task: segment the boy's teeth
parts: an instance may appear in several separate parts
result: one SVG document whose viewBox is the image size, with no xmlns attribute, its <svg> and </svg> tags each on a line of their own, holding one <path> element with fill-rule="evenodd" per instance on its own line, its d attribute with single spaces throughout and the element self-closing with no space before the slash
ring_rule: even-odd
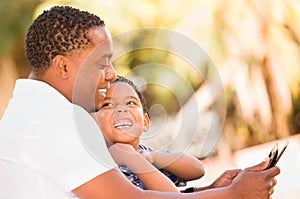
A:
<svg viewBox="0 0 300 199">
<path fill-rule="evenodd" d="M 127 121 L 123 121 L 123 122 L 116 123 L 114 126 L 115 128 L 119 128 L 122 127 L 127 126 L 131 127 L 132 125 L 132 123 Z"/>
</svg>

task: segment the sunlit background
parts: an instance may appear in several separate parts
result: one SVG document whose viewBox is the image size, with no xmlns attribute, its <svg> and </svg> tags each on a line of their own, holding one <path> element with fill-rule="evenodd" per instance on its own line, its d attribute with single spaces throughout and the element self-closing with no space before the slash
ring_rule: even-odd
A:
<svg viewBox="0 0 300 199">
<path fill-rule="evenodd" d="M 222 132 L 217 143 L 210 153 L 191 153 L 201 159 L 216 158 L 223 156 L 229 159 L 250 147 L 254 149 L 267 143 L 285 139 L 297 139 L 289 153 L 295 152 L 296 156 L 289 156 L 299 164 L 300 157 L 299 152 L 300 112 L 300 0 L 191 0 L 187 1 L 175 0 L 147 0 L 135 1 L 113 0 L 77 0 L 61 1 L 17 0 L 13 1 L 0 1 L 0 114 L 0 119 L 12 93 L 15 79 L 29 76 L 29 67 L 24 55 L 24 38 L 28 27 L 34 18 L 44 10 L 54 5 L 71 5 L 95 13 L 103 19 L 113 36 L 141 28 L 160 28 L 175 31 L 189 38 L 201 46 L 213 62 L 213 67 L 217 68 L 218 74 L 213 70 L 210 62 L 201 62 L 201 75 L 193 70 L 189 63 L 171 53 L 164 51 L 145 49 L 141 52 L 137 50 L 114 60 L 114 65 L 118 74 L 134 76 L 140 76 L 146 74 L 136 74 L 133 69 L 138 66 L 149 63 L 163 64 L 170 67 L 184 78 L 191 86 L 195 93 L 205 87 L 207 79 L 213 79 L 217 74 L 222 79 L 224 88 L 219 88 L 220 97 L 208 100 L 204 97 L 197 102 L 204 104 L 203 117 L 211 111 L 211 107 L 225 106 L 225 113 L 213 112 L 225 120 L 218 124 Z M 161 87 L 149 85 L 145 91 L 145 95 L 150 107 L 160 104 L 167 115 L 171 118 L 176 118 L 182 107 L 174 98 L 174 93 Z M 145 40 L 145 36 L 140 35 L 130 39 L 127 43 L 133 46 L 138 45 L 143 42 L 157 42 L 153 34 L 153 40 Z M 272 146 L 268 144 L 256 157 L 259 162 L 263 155 L 268 153 Z M 168 78 L 157 75 L 155 67 L 148 70 L 146 75 L 158 78 Z M 182 95 L 182 102 L 187 103 L 191 97 L 191 93 Z M 179 89 L 177 93 L 185 93 L 184 87 L 179 87 L 175 83 L 174 88 Z M 252 156 L 257 153 L 252 151 Z"/>
</svg>

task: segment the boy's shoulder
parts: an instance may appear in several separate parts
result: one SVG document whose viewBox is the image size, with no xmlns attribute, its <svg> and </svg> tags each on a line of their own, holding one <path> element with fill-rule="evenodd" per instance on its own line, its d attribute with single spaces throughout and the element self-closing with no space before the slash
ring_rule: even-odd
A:
<svg viewBox="0 0 300 199">
<path fill-rule="evenodd" d="M 143 144 L 139 144 L 138 149 L 140 151 L 153 151 L 155 150 L 151 147 L 147 146 Z"/>
</svg>

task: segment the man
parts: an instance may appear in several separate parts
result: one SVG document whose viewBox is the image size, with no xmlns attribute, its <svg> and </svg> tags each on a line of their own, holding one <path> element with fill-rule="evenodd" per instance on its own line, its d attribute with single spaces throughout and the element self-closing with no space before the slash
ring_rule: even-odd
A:
<svg viewBox="0 0 300 199">
<path fill-rule="evenodd" d="M 109 198 L 113 199 L 126 198 L 175 198 L 206 199 L 217 198 L 248 199 L 269 198 L 276 183 L 275 176 L 279 174 L 279 169 L 275 167 L 265 171 L 268 161 L 242 171 L 229 171 L 220 177 L 224 187 L 217 188 L 190 194 L 170 193 L 141 190 L 132 185 L 117 168 L 107 149 L 102 135 L 93 119 L 88 112 L 93 112 L 97 103 L 105 96 L 105 89 L 109 87 L 109 82 L 115 79 L 115 72 L 111 63 L 112 49 L 111 37 L 102 20 L 93 14 L 69 7 L 62 7 L 56 6 L 41 14 L 31 25 L 26 35 L 26 55 L 30 65 L 30 74 L 28 79 L 17 80 L 13 96 L 1 121 L 0 128 L 0 198 L 65 198 L 78 197 L 84 199 L 94 199 Z M 133 153 L 130 158 L 136 158 Z"/>
</svg>

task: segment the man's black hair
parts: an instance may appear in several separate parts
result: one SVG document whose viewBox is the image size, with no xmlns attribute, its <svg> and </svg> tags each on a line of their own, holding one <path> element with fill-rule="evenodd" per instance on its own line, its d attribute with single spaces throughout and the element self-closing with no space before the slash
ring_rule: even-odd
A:
<svg viewBox="0 0 300 199">
<path fill-rule="evenodd" d="M 78 9 L 67 6 L 55 6 L 49 10 L 45 11 L 34 20 L 27 32 L 25 43 L 25 53 L 30 65 L 30 70 L 32 71 L 37 75 L 42 75 L 48 68 L 52 59 L 57 55 L 70 55 L 72 51 L 79 49 L 84 49 L 93 46 L 92 42 L 88 35 L 88 31 L 93 28 L 99 26 L 105 26 L 104 21 L 95 15 Z"/>
</svg>

